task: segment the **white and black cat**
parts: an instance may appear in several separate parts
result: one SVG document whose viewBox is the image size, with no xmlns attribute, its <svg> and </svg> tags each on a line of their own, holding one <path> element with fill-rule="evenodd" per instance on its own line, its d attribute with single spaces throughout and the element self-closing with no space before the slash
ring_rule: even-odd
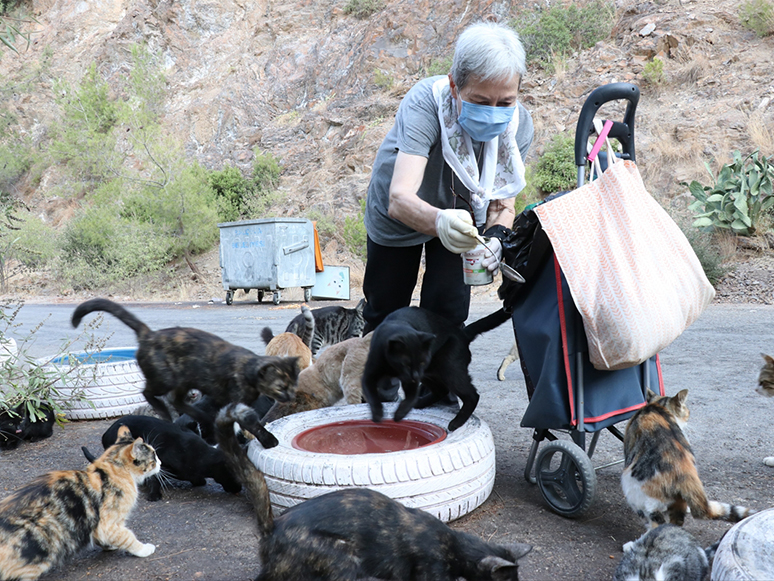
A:
<svg viewBox="0 0 774 581">
<path fill-rule="evenodd" d="M 382 494 L 365 488 L 341 490 L 322 495 L 292 507 L 275 519 L 272 514 L 265 478 L 255 467 L 238 441 L 234 432 L 234 421 L 248 429 L 259 419 L 254 410 L 241 404 L 232 404 L 221 410 L 216 421 L 219 444 L 231 461 L 234 472 L 239 474 L 254 506 L 261 539 L 259 546 L 262 568 L 255 581 L 366 581 L 457 581 L 461 578 L 470 581 L 518 581 L 518 560 L 531 551 L 531 546 L 523 543 L 495 545 L 463 532 L 454 530 L 435 517 L 421 510 L 408 508 Z"/>
<path fill-rule="evenodd" d="M 237 493 L 241 490 L 241 484 L 231 471 L 223 452 L 217 448 L 209 445 L 197 434 L 174 423 L 148 416 L 134 415 L 127 415 L 115 421 L 102 435 L 102 446 L 107 449 L 116 439 L 120 426 L 127 426 L 134 438 L 141 438 L 154 447 L 162 466 L 161 475 L 149 477 L 144 483 L 149 501 L 156 501 L 162 498 L 160 476 L 168 476 L 178 480 L 190 481 L 193 486 L 204 486 L 207 478 L 212 478 L 223 487 L 226 492 Z M 84 446 L 82 450 L 89 461 L 93 462 L 94 458 Z"/>
<path fill-rule="evenodd" d="M 340 306 L 331 306 L 310 310 L 314 320 L 311 341 L 309 335 L 311 326 L 306 319 L 304 313 L 297 316 L 287 325 L 286 332 L 295 333 L 311 348 L 312 354 L 315 358 L 322 347 L 338 343 L 347 339 L 362 336 L 365 323 L 363 316 L 363 310 L 365 306 L 365 299 L 361 299 L 354 308 L 347 308 Z"/>
<path fill-rule="evenodd" d="M 663 524 L 645 533 L 637 540 L 626 545 L 624 549 L 624 555 L 615 572 L 613 581 L 703 581 L 708 572 L 719 542 L 705 549 L 683 528 L 672 524 Z"/>
<path fill-rule="evenodd" d="M 382 402 L 393 387 L 393 378 L 400 380 L 405 396 L 395 412 L 394 421 L 400 421 L 415 407 L 424 408 L 451 394 L 462 401 L 461 409 L 447 427 L 452 432 L 466 422 L 478 404 L 479 396 L 468 372 L 471 356 L 469 345 L 475 337 L 498 326 L 511 317 L 501 309 L 461 329 L 441 316 L 420 307 L 404 307 L 388 315 L 374 331 L 362 381 L 363 394 L 371 409 L 373 421 L 380 422 L 383 416 Z M 420 398 L 420 384 L 427 393 Z"/>
</svg>

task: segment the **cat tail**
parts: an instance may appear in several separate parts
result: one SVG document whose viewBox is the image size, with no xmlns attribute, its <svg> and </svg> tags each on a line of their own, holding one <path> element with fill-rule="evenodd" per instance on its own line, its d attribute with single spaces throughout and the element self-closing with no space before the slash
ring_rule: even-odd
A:
<svg viewBox="0 0 774 581">
<path fill-rule="evenodd" d="M 687 491 L 683 492 L 683 496 L 690 509 L 691 514 L 695 518 L 703 519 L 724 520 L 731 522 L 738 522 L 755 512 L 750 509 L 745 507 L 714 501 L 707 500 L 703 487 L 699 482 L 698 486 L 692 486 Z"/>
<path fill-rule="evenodd" d="M 708 561 L 708 563 L 711 567 L 718 548 L 722 540 L 725 536 L 728 531 L 725 531 L 721 537 L 712 545 L 704 549 L 704 551 Z"/>
<path fill-rule="evenodd" d="M 263 474 L 257 469 L 249 458 L 245 450 L 238 440 L 234 427 L 235 422 L 248 431 L 255 431 L 260 422 L 259 416 L 251 407 L 241 404 L 230 404 L 220 410 L 216 419 L 216 437 L 220 448 L 224 453 L 230 468 L 248 491 L 256 513 L 256 518 L 259 531 L 264 538 L 274 530 L 274 524 L 268 488 Z"/>
<path fill-rule="evenodd" d="M 497 327 L 511 318 L 511 313 L 506 312 L 504 308 L 502 308 L 466 326 L 464 329 L 465 334 L 468 338 L 471 341 L 481 334 L 491 330 Z"/>
<path fill-rule="evenodd" d="M 299 335 L 305 345 L 311 349 L 315 330 L 315 320 L 312 311 L 306 305 L 302 305 L 301 310 L 304 320 L 304 327 L 300 335 Z"/>
<path fill-rule="evenodd" d="M 81 449 L 85 457 L 88 461 L 88 462 L 93 463 L 93 462 L 98 459 L 90 452 L 86 446 L 82 446 Z"/>
<path fill-rule="evenodd" d="M 264 327 L 261 332 L 261 337 L 264 342 L 267 346 L 274 337 L 272 330 L 268 327 Z"/>
<path fill-rule="evenodd" d="M 71 320 L 73 328 L 78 327 L 83 317 L 92 312 L 97 311 L 102 311 L 110 313 L 127 325 L 140 337 L 150 331 L 149 327 L 143 323 L 136 317 L 120 305 L 107 299 L 95 298 L 86 301 L 80 304 L 73 313 Z"/>
</svg>

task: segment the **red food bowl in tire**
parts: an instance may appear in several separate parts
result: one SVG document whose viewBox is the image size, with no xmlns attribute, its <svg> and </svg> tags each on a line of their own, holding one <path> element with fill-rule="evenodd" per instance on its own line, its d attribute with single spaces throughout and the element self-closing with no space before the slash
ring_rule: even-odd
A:
<svg viewBox="0 0 774 581">
<path fill-rule="evenodd" d="M 293 438 L 291 444 L 294 448 L 311 452 L 346 455 L 386 453 L 416 449 L 443 441 L 446 437 L 446 429 L 429 423 L 410 420 L 397 421 L 387 420 L 377 423 L 369 420 L 349 420 L 317 426 L 304 431 Z"/>
</svg>

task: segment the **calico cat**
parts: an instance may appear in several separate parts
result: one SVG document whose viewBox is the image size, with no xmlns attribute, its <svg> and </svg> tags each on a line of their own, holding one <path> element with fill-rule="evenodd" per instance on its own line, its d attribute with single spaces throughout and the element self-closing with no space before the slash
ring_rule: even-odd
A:
<svg viewBox="0 0 774 581">
<path fill-rule="evenodd" d="M 770 397 L 774 397 L 774 358 L 765 354 L 761 354 L 764 359 L 764 364 L 760 371 L 758 381 L 758 388 L 755 390 L 762 395 Z M 768 466 L 774 467 L 774 456 L 773 456 L 763 458 L 763 463 Z"/>
<path fill-rule="evenodd" d="M 614 574 L 613 581 L 648 581 L 652 580 L 671 581 L 703 581 L 707 574 L 719 542 L 706 549 L 702 548 L 692 536 L 682 528 L 671 524 L 662 524 L 644 534 L 637 540 L 626 545 L 624 555 Z"/>
<path fill-rule="evenodd" d="M 291 414 L 331 406 L 343 398 L 347 404 L 358 404 L 363 402 L 361 378 L 369 350 L 373 333 L 370 333 L 364 337 L 355 337 L 329 347 L 322 352 L 314 364 L 300 373 L 295 399 L 290 402 L 277 402 L 263 418 L 264 424 Z"/>
<path fill-rule="evenodd" d="M 753 512 L 747 508 L 708 500 L 696 468 L 694 455 L 682 429 L 690 415 L 685 403 L 688 391 L 684 389 L 673 397 L 659 396 L 648 389 L 647 404 L 636 412 L 627 423 L 624 440 L 625 468 L 621 477 L 623 492 L 629 504 L 650 529 L 667 522 L 682 526 L 688 508 L 695 519 L 721 519 L 736 523 Z"/>
<path fill-rule="evenodd" d="M 42 410 L 45 415 L 44 419 L 31 420 L 24 404 L 20 404 L 11 410 L 7 409 L 0 411 L 0 449 L 15 449 L 22 440 L 28 440 L 33 442 L 53 436 L 53 427 L 55 423 L 55 415 L 53 410 L 47 408 Z"/>
<path fill-rule="evenodd" d="M 369 579 L 405 581 L 456 581 L 460 579 L 518 581 L 518 560 L 531 550 L 531 546 L 519 543 L 503 546 L 485 542 L 472 535 L 452 529 L 435 517 L 421 510 L 408 508 L 380 493 L 367 489 L 349 489 L 328 493 L 294 506 L 275 519 L 272 515 L 268 490 L 263 474 L 257 470 L 237 441 L 233 427 L 235 421 L 247 428 L 258 420 L 253 409 L 241 404 L 232 404 L 221 410 L 216 421 L 219 444 L 247 489 L 255 510 L 261 541 L 259 545 L 262 569 L 255 581 L 351 581 Z"/>
<path fill-rule="evenodd" d="M 124 524 L 137 500 L 137 485 L 146 478 L 158 473 L 160 464 L 154 450 L 140 438 L 133 440 L 128 428 L 122 427 L 118 432 L 115 444 L 109 448 L 85 470 L 54 471 L 43 475 L 0 501 L 0 581 L 28 581 L 37 579 L 52 568 L 59 565 L 93 541 L 106 550 L 124 549 L 136 556 L 145 557 L 155 552 L 155 545 L 141 543 Z"/>
<path fill-rule="evenodd" d="M 519 359 L 518 346 L 515 340 L 509 352 L 503 359 L 498 369 L 497 373 L 497 377 L 499 381 L 505 381 L 505 372 L 510 365 L 510 364 Z"/>
<path fill-rule="evenodd" d="M 322 307 L 311 311 L 314 318 L 314 330 L 310 345 L 306 338 L 308 334 L 308 327 L 303 314 L 296 316 L 289 324 L 285 331 L 298 334 L 306 344 L 310 346 L 312 354 L 315 358 L 322 347 L 340 342 L 350 338 L 362 336 L 365 323 L 363 316 L 363 310 L 365 306 L 365 299 L 361 299 L 355 308 L 347 308 L 339 306 Z"/>
<path fill-rule="evenodd" d="M 194 486 L 204 486 L 207 478 L 212 478 L 223 487 L 226 492 L 237 493 L 241 490 L 241 483 L 232 473 L 226 461 L 225 455 L 217 448 L 209 445 L 198 435 L 173 423 L 148 416 L 127 415 L 115 421 L 102 435 L 103 448 L 108 448 L 116 439 L 120 426 L 127 426 L 134 438 L 140 437 L 153 446 L 164 468 L 160 475 L 147 478 L 144 484 L 149 502 L 162 499 L 160 476 L 169 476 L 176 479 L 189 481 Z M 94 459 L 85 447 L 82 449 L 88 460 L 93 462 Z"/>
<path fill-rule="evenodd" d="M 297 357 L 299 370 L 302 371 L 307 368 L 313 363 L 311 349 L 305 344 L 297 334 L 285 332 L 275 336 L 269 327 L 265 327 L 261 333 L 262 338 L 266 345 L 265 353 L 267 356 L 290 357 Z"/>
<path fill-rule="evenodd" d="M 371 409 L 373 421 L 380 422 L 383 416 L 382 401 L 391 390 L 393 377 L 399 379 L 406 398 L 400 403 L 394 415 L 394 421 L 401 421 L 413 407 L 423 408 L 437 402 L 450 393 L 462 401 L 461 409 L 448 425 L 448 430 L 453 431 L 465 423 L 476 408 L 479 396 L 468 372 L 471 356 L 469 345 L 475 337 L 498 326 L 511 317 L 501 309 L 461 329 L 441 316 L 419 307 L 404 307 L 388 315 L 375 330 L 362 379 L 363 394 Z M 420 384 L 430 392 L 419 398 Z"/>
<path fill-rule="evenodd" d="M 232 344 L 214 335 L 197 329 L 177 327 L 153 331 L 123 307 L 107 299 L 92 299 L 78 305 L 72 316 L 73 327 L 77 327 L 84 316 L 95 311 L 109 312 L 135 331 L 138 341 L 136 359 L 147 381 L 143 394 L 150 405 L 165 419 L 171 420 L 171 415 L 160 396 L 170 393 L 173 406 L 182 414 L 186 413 L 199 422 L 213 421 L 205 412 L 190 404 L 186 399 L 189 390 L 195 389 L 210 397 L 218 408 L 233 402 L 252 404 L 262 393 L 277 401 L 288 401 L 294 398 L 298 373 L 297 359 L 260 356 L 246 349 Z M 277 445 L 277 439 L 260 425 L 255 427 L 255 435 L 264 447 L 269 448 Z"/>
</svg>

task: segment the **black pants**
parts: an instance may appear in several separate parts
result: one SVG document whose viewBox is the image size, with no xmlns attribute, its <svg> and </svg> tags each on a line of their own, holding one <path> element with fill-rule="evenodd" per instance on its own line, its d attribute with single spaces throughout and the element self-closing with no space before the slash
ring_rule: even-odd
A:
<svg viewBox="0 0 774 581">
<path fill-rule="evenodd" d="M 448 251 L 436 237 L 422 245 L 403 247 L 389 247 L 376 244 L 368 237 L 367 242 L 367 260 L 363 285 L 363 290 L 367 303 L 364 310 L 366 325 L 365 332 L 372 330 L 390 313 L 400 308 L 410 305 L 412 294 L 417 282 L 423 247 L 425 251 L 425 273 L 422 280 L 420 306 L 444 317 L 458 325 L 462 325 L 468 317 L 470 301 L 470 287 L 464 283 L 461 257 Z"/>
</svg>

